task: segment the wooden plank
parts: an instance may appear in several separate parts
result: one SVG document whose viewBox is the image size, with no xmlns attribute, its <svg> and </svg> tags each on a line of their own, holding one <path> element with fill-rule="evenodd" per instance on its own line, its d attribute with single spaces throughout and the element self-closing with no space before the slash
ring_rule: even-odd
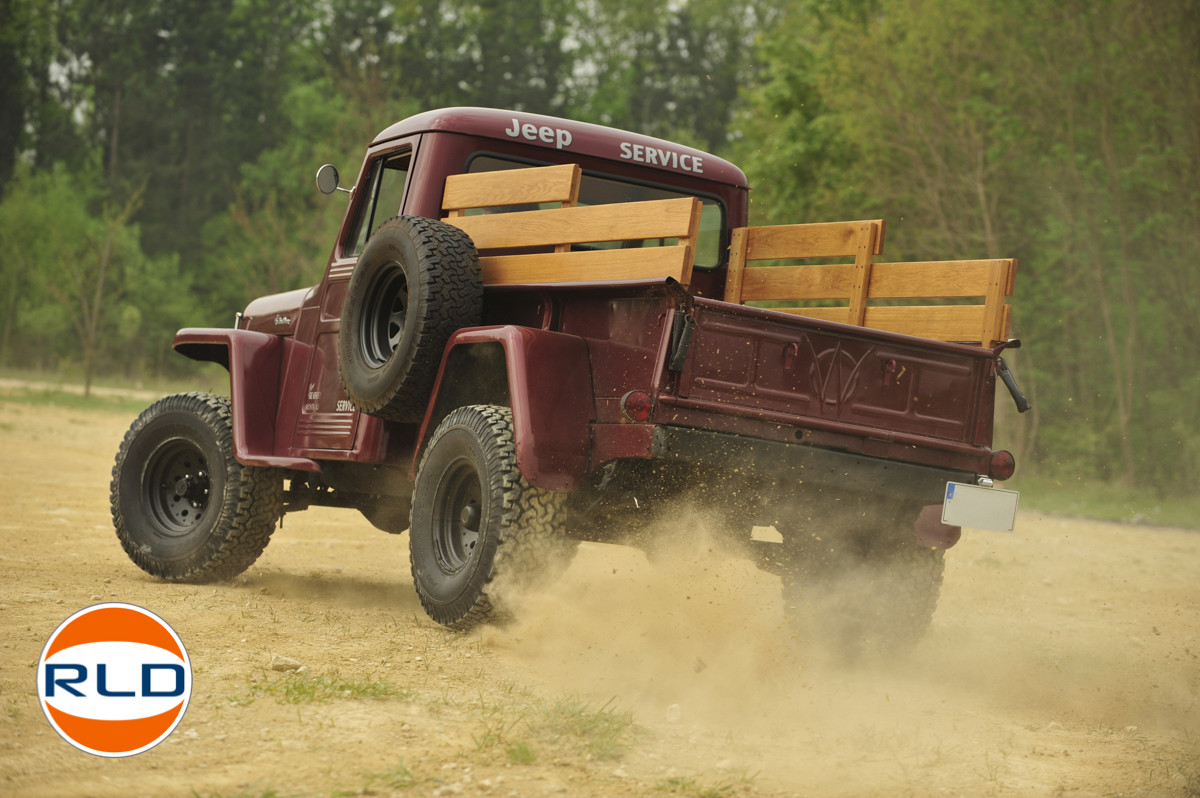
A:
<svg viewBox="0 0 1200 798">
<path fill-rule="evenodd" d="M 997 339 L 1002 321 L 1004 310 L 1005 291 L 1009 283 L 1009 271 L 1008 264 L 1001 262 L 996 262 L 991 269 L 984 304 L 984 316 L 980 340 L 983 346 L 989 346 Z"/>
<path fill-rule="evenodd" d="M 632 249 L 530 254 L 502 256 L 487 256 L 480 258 L 485 285 L 610 281 L 627 281 L 670 277 L 682 283 L 691 258 L 689 246 L 678 246 Z"/>
<path fill-rule="evenodd" d="M 601 242 L 658 238 L 688 238 L 694 229 L 695 207 L 701 202 L 693 197 L 667 200 L 613 204 L 451 218 L 444 220 L 461 228 L 470 235 L 478 250 L 552 246 L 567 243 Z"/>
<path fill-rule="evenodd" d="M 689 255 L 685 264 L 683 276 L 679 281 L 685 286 L 689 286 L 694 265 L 694 258 L 698 248 L 701 218 L 704 204 L 698 199 L 693 199 L 688 232 L 685 236 L 680 236 L 679 243 L 687 247 Z"/>
<path fill-rule="evenodd" d="M 992 265 L 1010 263 L 1010 259 L 998 260 L 880 263 L 873 263 L 868 299 L 930 298 L 935 297 L 956 298 L 985 297 Z M 741 290 L 743 301 L 771 299 L 789 300 L 848 299 L 851 291 L 851 264 L 815 264 L 796 266 L 747 267 L 744 271 Z"/>
<path fill-rule="evenodd" d="M 870 298 L 982 297 L 986 295 L 988 282 L 995 264 L 1008 261 L 980 260 L 911 262 L 896 263 L 882 262 L 874 264 Z"/>
<path fill-rule="evenodd" d="M 740 292 L 742 301 L 849 299 L 853 285 L 851 281 L 853 275 L 849 264 L 822 264 L 805 266 L 750 267 L 745 269 Z"/>
<path fill-rule="evenodd" d="M 581 169 L 578 164 L 563 164 L 554 166 L 460 174 L 447 177 L 441 206 L 453 216 L 466 209 L 497 207 L 558 202 L 568 206 L 576 204 L 581 176 Z"/>
<path fill-rule="evenodd" d="M 867 307 L 867 297 L 872 274 L 872 254 L 875 248 L 876 232 L 876 224 L 872 222 L 861 222 L 855 240 L 855 255 L 854 274 L 848 313 L 848 323 L 858 325 L 863 324 Z"/>
<path fill-rule="evenodd" d="M 978 343 L 983 325 L 984 307 L 979 305 L 961 305 L 957 306 L 918 306 L 874 307 L 869 309 L 864 326 L 875 329 L 884 330 L 937 340 Z"/>
<path fill-rule="evenodd" d="M 746 257 L 749 238 L 749 228 L 739 227 L 732 230 L 724 296 L 724 301 L 741 304 L 744 300 L 743 293 L 744 277 L 746 273 Z"/>
<path fill-rule="evenodd" d="M 843 222 L 755 227 L 749 228 L 747 261 L 802 259 L 808 258 L 856 256 L 858 250 L 857 243 L 863 221 Z M 875 236 L 871 255 L 879 255 L 882 250 L 882 234 Z M 871 220 L 880 232 L 883 228 L 883 220 Z"/>
</svg>

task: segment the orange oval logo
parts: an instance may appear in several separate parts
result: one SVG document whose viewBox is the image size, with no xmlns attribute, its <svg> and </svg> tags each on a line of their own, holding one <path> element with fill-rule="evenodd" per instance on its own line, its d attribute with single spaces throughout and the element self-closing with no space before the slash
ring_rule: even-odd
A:
<svg viewBox="0 0 1200 798">
<path fill-rule="evenodd" d="M 192 674 L 187 652 L 175 631 L 158 616 L 139 606 L 121 603 L 106 603 L 81 610 L 66 620 L 51 635 L 40 658 L 37 672 L 39 701 L 50 724 L 68 742 L 87 753 L 110 758 L 130 756 L 147 750 L 165 739 L 181 721 L 191 695 Z"/>
</svg>

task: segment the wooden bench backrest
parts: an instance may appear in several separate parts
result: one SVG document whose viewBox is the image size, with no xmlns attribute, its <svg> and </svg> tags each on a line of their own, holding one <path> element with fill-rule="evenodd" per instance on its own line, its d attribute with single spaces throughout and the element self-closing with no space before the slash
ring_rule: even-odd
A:
<svg viewBox="0 0 1200 798">
<path fill-rule="evenodd" d="M 807 225 L 743 228 L 734 231 L 725 299 L 732 302 L 766 301 L 799 302 L 821 300 L 846 300 L 849 305 L 836 307 L 773 307 L 778 311 L 945 341 L 977 343 L 986 346 L 1007 339 L 1011 321 L 1011 308 L 1004 300 L 1013 294 L 1016 264 L 1014 259 L 899 263 L 875 263 L 872 258 L 882 251 L 883 221 L 870 221 Z M 757 261 L 853 256 L 854 263 L 765 266 L 751 266 Z M 928 304 L 929 298 L 981 298 L 981 304 Z M 871 300 L 923 300 L 927 303 L 872 305 Z"/>
<path fill-rule="evenodd" d="M 461 217 L 470 209 L 560 202 L 564 208 L 577 204 L 582 169 L 576 164 L 563 164 L 554 166 L 460 174 L 447 177 L 442 205 L 447 217 Z"/>
<path fill-rule="evenodd" d="M 471 238 L 479 252 L 485 285 L 637 280 L 670 277 L 685 285 L 689 284 L 698 233 L 701 201 L 689 198 L 577 207 L 580 173 L 578 165 L 567 165 L 464 174 L 448 177 L 443 202 L 447 222 L 463 229 Z M 573 251 L 572 246 L 621 241 L 641 242 L 647 239 L 678 239 L 674 245 Z M 561 202 L 560 208 L 466 215 L 466 210 L 536 204 L 546 202 Z M 545 251 L 518 254 L 489 254 L 495 250 L 540 249 Z"/>
</svg>

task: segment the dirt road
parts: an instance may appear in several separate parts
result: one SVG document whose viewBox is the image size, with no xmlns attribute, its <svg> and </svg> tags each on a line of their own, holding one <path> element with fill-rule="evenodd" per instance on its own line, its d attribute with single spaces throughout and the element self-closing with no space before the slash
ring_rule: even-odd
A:
<svg viewBox="0 0 1200 798">
<path fill-rule="evenodd" d="M 949 553 L 942 601 L 929 636 L 908 661 L 847 669 L 794 645 L 782 628 L 778 580 L 711 548 L 702 535 L 686 533 L 655 568 L 637 551 L 587 544 L 561 583 L 530 602 L 520 623 L 466 635 L 449 634 L 424 618 L 408 572 L 407 538 L 379 533 L 351 511 L 313 510 L 288 517 L 259 562 L 231 585 L 185 586 L 157 583 L 130 564 L 112 534 L 107 495 L 112 457 L 132 416 L 17 404 L 0 395 L 0 746 L 0 794 L 30 796 L 552 795 L 829 796 L 1200 796 L 1200 533 L 1095 523 L 1024 514 L 1014 535 L 971 532 Z M 132 759 L 107 760 L 80 753 L 57 736 L 41 713 L 33 686 L 36 663 L 48 636 L 70 613 L 105 600 L 143 605 L 169 621 L 187 646 L 195 674 L 193 702 L 168 741 Z M 275 654 L 303 662 L 305 672 L 286 674 L 268 668 Z"/>
</svg>

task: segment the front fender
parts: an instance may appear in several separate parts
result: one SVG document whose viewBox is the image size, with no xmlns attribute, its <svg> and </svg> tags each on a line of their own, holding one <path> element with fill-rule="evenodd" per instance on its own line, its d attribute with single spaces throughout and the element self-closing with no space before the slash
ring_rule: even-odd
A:
<svg viewBox="0 0 1200 798">
<path fill-rule="evenodd" d="M 589 463 L 590 426 L 594 419 L 594 398 L 587 347 L 582 337 L 515 325 L 461 330 L 450 338 L 419 435 L 412 465 L 413 480 L 427 437 L 454 407 L 469 404 L 507 402 L 512 409 L 517 465 L 529 484 L 552 491 L 573 491 L 581 486 Z M 490 346 L 502 349 L 503 364 L 495 363 L 506 385 L 489 385 L 488 375 L 471 374 L 471 365 L 495 359 L 470 357 L 466 354 Z"/>
<path fill-rule="evenodd" d="M 254 331 L 226 328 L 184 328 L 176 334 L 172 347 L 178 352 L 196 361 L 219 363 L 228 370 L 230 377 L 230 392 L 235 457 L 242 465 L 285 468 L 320 472 L 317 462 L 304 458 L 280 456 L 275 455 L 275 427 L 278 410 L 280 382 L 285 355 L 292 339 Z"/>
</svg>

